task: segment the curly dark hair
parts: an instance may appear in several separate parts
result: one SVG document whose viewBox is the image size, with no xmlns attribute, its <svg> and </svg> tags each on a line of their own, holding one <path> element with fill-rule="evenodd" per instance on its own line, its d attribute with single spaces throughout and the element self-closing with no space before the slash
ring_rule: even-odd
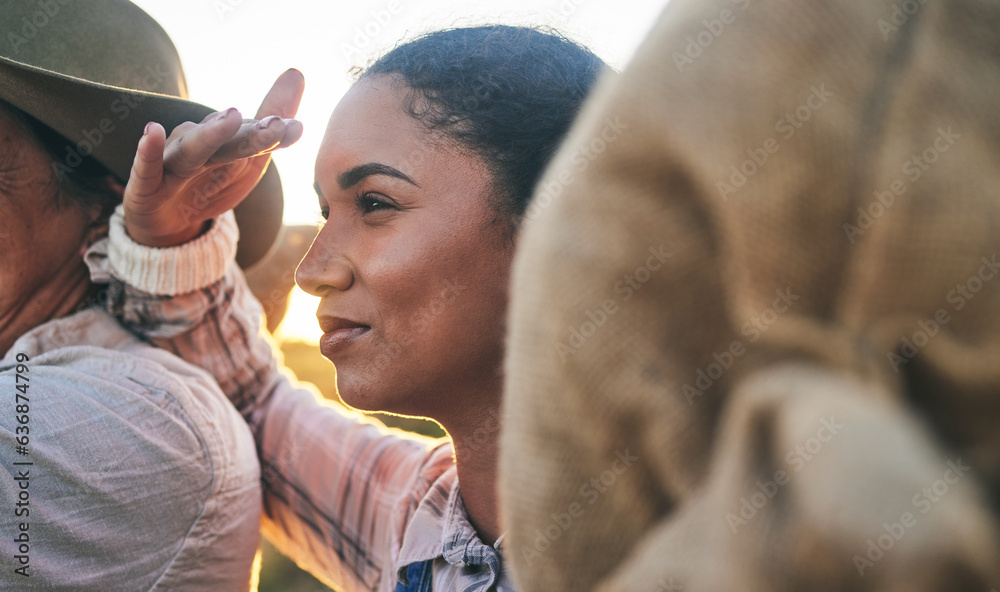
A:
<svg viewBox="0 0 1000 592">
<path fill-rule="evenodd" d="M 383 75 L 399 75 L 412 90 L 405 104 L 408 112 L 433 132 L 438 132 L 466 147 L 485 161 L 493 176 L 495 207 L 516 221 L 523 215 L 539 178 L 563 139 L 587 95 L 606 66 L 593 52 L 554 31 L 535 28 L 494 25 L 436 31 L 399 46 L 377 60 L 361 73 L 359 79 Z"/>
</svg>

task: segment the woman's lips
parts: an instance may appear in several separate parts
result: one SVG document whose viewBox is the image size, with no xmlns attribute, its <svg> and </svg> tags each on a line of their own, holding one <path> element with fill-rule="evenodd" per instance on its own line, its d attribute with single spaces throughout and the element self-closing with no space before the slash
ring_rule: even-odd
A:
<svg viewBox="0 0 1000 592">
<path fill-rule="evenodd" d="M 344 350 L 370 330 L 370 327 L 350 322 L 347 323 L 339 322 L 337 323 L 329 323 L 328 326 L 323 326 L 324 332 L 319 341 L 321 353 L 328 358 Z M 321 325 L 328 325 L 322 322 Z"/>
</svg>

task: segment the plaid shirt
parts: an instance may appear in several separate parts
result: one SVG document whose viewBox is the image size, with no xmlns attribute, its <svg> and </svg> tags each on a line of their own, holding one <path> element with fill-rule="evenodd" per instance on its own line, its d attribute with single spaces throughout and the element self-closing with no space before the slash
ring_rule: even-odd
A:
<svg viewBox="0 0 1000 592">
<path fill-rule="evenodd" d="M 514 588 L 504 569 L 499 545 L 485 545 L 474 532 L 462 503 L 451 442 L 420 437 L 389 429 L 342 406 L 323 400 L 312 386 L 299 383 L 281 365 L 278 351 L 260 325 L 261 311 L 234 263 L 228 266 L 222 279 L 207 287 L 178 296 L 159 296 L 121 285 L 108 276 L 117 274 L 105 255 L 107 246 L 99 243 L 87 256 L 94 279 L 111 279 L 117 315 L 127 327 L 182 358 L 208 370 L 251 427 L 260 457 L 264 499 L 263 532 L 279 549 L 317 577 L 340 590 L 394 591 L 400 582 L 406 584 L 408 567 L 419 562 L 432 562 L 432 590 L 488 591 L 507 592 Z M 145 249 L 133 243 L 123 250 L 137 268 Z M 189 245 L 181 265 L 196 265 L 199 253 Z"/>
</svg>

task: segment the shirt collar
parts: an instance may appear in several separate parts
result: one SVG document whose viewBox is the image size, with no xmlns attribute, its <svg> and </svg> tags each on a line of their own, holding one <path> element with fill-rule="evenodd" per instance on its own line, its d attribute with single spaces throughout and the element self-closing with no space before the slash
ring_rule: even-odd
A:
<svg viewBox="0 0 1000 592">
<path fill-rule="evenodd" d="M 440 557 L 457 568 L 471 567 L 486 568 L 491 577 L 484 584 L 483 589 L 488 589 L 498 581 L 502 572 L 499 539 L 496 546 L 485 545 L 479 538 L 469 520 L 460 492 L 456 469 L 453 465 L 434 484 L 418 505 L 407 527 L 396 565 L 397 578 L 406 585 L 406 570 L 410 564 L 435 559 Z"/>
</svg>

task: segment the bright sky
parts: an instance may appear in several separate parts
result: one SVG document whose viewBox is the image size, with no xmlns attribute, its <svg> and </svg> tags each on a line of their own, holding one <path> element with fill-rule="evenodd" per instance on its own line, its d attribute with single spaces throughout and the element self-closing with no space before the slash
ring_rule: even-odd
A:
<svg viewBox="0 0 1000 592">
<path fill-rule="evenodd" d="M 313 183 L 313 163 L 330 113 L 351 82 L 348 70 L 386 52 L 400 40 L 441 28 L 489 23 L 551 26 L 588 46 L 616 69 L 625 65 L 668 0 L 502 0 L 369 0 L 339 1 L 294 0 L 132 0 L 160 22 L 175 43 L 182 58 L 192 99 L 219 109 L 235 106 L 249 118 L 276 77 L 287 68 L 295 67 L 305 74 L 306 92 L 298 116 L 306 128 L 301 141 L 274 157 L 281 173 L 285 196 L 285 224 L 317 223 L 318 209 Z M 277 337 L 316 341 L 320 333 L 315 318 L 316 300 L 296 289 L 289 311 Z"/>
</svg>

